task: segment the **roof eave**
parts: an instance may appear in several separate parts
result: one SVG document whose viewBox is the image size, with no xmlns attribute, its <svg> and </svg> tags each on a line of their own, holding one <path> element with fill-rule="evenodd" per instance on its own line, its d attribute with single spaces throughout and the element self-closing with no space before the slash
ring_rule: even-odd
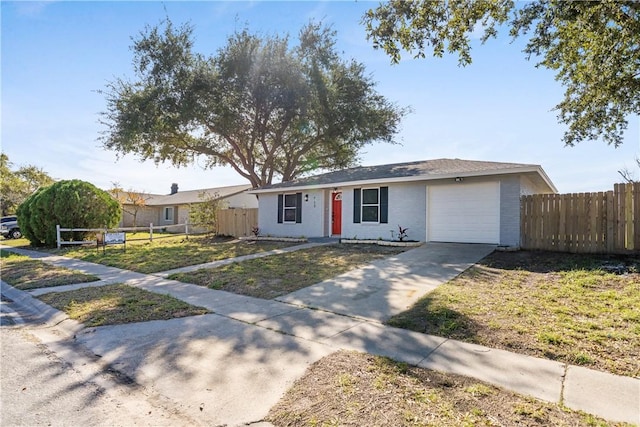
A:
<svg viewBox="0 0 640 427">
<path fill-rule="evenodd" d="M 492 176 L 510 174 L 529 173 L 531 172 L 538 173 L 544 181 L 554 193 L 558 192 L 556 188 L 544 171 L 539 165 L 530 165 L 521 167 L 503 169 L 452 173 L 433 175 L 418 175 L 405 177 L 385 178 L 349 181 L 310 185 L 294 185 L 287 187 L 278 187 L 266 189 L 259 189 L 247 190 L 248 193 L 253 194 L 278 193 L 289 190 L 314 190 L 339 187 L 344 187 L 366 185 L 374 183 L 391 183 L 442 180 L 440 179 L 448 179 L 485 176 Z"/>
</svg>

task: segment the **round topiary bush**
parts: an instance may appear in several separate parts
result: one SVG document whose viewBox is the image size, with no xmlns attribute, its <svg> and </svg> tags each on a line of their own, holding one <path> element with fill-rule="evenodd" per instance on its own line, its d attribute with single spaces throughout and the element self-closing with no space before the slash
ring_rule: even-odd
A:
<svg viewBox="0 0 640 427">
<path fill-rule="evenodd" d="M 41 246 L 56 247 L 56 224 L 64 228 L 108 228 L 116 226 L 120 222 L 121 212 L 119 203 L 106 192 L 85 181 L 77 180 L 64 180 L 47 187 L 40 189 L 33 194 L 20 205 L 17 212 L 18 220 L 23 233 L 33 246 Z M 86 233 L 76 232 L 73 236 L 74 241 L 84 239 Z M 70 232 L 62 237 L 66 239 L 71 237 Z"/>
</svg>

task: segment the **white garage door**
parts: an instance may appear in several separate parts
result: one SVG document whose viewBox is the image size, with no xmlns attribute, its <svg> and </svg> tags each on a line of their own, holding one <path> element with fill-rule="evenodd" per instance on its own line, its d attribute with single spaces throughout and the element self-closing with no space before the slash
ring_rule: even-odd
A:
<svg viewBox="0 0 640 427">
<path fill-rule="evenodd" d="M 499 244 L 500 216 L 500 198 L 498 182 L 487 183 L 461 184 L 453 185 L 428 187 L 428 208 L 427 212 L 428 234 L 428 241 L 445 242 L 478 243 Z"/>
</svg>

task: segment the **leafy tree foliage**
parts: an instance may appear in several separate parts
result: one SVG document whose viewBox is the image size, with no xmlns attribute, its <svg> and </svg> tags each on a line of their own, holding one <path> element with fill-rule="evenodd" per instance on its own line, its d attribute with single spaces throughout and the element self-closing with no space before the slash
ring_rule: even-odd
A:
<svg viewBox="0 0 640 427">
<path fill-rule="evenodd" d="M 39 189 L 19 206 L 17 213 L 18 219 L 23 233 L 33 246 L 45 246 L 52 247 L 56 246 L 56 225 L 60 225 L 64 228 L 107 228 L 116 226 L 120 219 L 121 213 L 119 204 L 106 192 L 87 182 L 79 180 L 64 180 L 47 187 Z M 77 233 L 72 237 L 76 240 L 80 240 L 85 237 L 85 233 Z"/>
<path fill-rule="evenodd" d="M 140 211 L 147 206 L 147 202 L 152 196 L 144 192 L 139 192 L 132 189 L 125 190 L 116 182 L 112 182 L 113 187 L 107 191 L 119 202 L 123 212 L 132 216 L 133 223 L 133 227 L 137 227 L 137 217 Z"/>
<path fill-rule="evenodd" d="M 566 145 L 601 138 L 608 144 L 620 145 L 628 125 L 628 115 L 637 115 L 640 111 L 640 1 L 586 1 L 540 0 L 517 4 L 512 0 L 431 1 L 427 0 L 411 1 L 393 0 L 368 11 L 362 19 L 375 48 L 380 48 L 390 55 L 393 62 L 399 62 L 403 48 L 418 57 L 425 57 L 429 50 L 435 57 L 442 57 L 445 52 L 458 54 L 460 66 L 471 64 L 471 35 L 482 29 L 481 43 L 496 36 L 501 25 L 508 23 L 513 38 L 532 34 L 524 50 L 528 58 L 534 56 L 540 59 L 537 65 L 556 71 L 556 79 L 566 87 L 564 98 L 556 107 L 559 122 L 569 126 L 563 138 Z"/>
<path fill-rule="evenodd" d="M 2 216 L 4 216 L 15 213 L 18 206 L 38 188 L 51 185 L 54 181 L 48 174 L 41 169 L 33 165 L 21 166 L 16 170 L 12 170 L 12 164 L 6 154 L 0 152 L 0 172 L 1 178 L 0 182 L 1 208 Z"/>
<path fill-rule="evenodd" d="M 207 160 L 206 166 L 229 165 L 256 187 L 269 184 L 276 178 L 288 181 L 314 169 L 337 169 L 355 165 L 362 147 L 375 141 L 392 142 L 405 110 L 392 104 L 375 90 L 375 85 L 360 62 L 340 59 L 335 47 L 335 32 L 319 24 L 309 24 L 300 31 L 298 45 L 292 46 L 288 36 L 260 37 L 246 30 L 235 32 L 215 56 L 204 56 L 193 51 L 193 27 L 185 26 L 176 28 L 168 20 L 163 27 L 147 28 L 133 43 L 135 82 L 119 79 L 109 83 L 104 91 L 108 103 L 102 122 L 107 128 L 102 137 L 103 146 L 122 154 L 135 153 L 143 160 L 152 159 L 157 163 L 167 161 L 177 166 L 187 166 L 203 155 Z"/>
<path fill-rule="evenodd" d="M 190 206 L 190 222 L 197 227 L 204 227 L 209 232 L 214 232 L 217 227 L 217 212 L 224 207 L 224 202 L 219 197 L 219 193 L 211 194 L 202 191 L 199 195 L 200 203 L 195 203 Z"/>
</svg>

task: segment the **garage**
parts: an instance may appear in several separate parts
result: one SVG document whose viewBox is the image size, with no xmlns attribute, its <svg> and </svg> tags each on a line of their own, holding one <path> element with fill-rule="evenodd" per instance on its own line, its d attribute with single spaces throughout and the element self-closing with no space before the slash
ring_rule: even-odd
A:
<svg viewBox="0 0 640 427">
<path fill-rule="evenodd" d="M 427 191 L 427 217 L 428 231 L 427 240 L 437 242 L 482 243 L 498 244 L 500 240 L 500 191 L 499 182 L 488 182 L 482 183 L 459 184 L 439 186 L 428 186 Z"/>
</svg>

